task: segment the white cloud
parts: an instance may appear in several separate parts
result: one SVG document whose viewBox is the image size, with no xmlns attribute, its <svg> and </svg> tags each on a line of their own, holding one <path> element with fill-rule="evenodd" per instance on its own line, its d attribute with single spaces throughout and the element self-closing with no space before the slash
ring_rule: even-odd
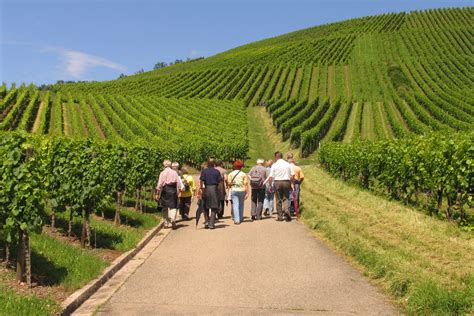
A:
<svg viewBox="0 0 474 316">
<path fill-rule="evenodd" d="M 126 67 L 117 63 L 116 63 L 104 58 L 88 54 L 83 52 L 71 50 L 59 47 L 48 47 L 43 50 L 45 51 L 54 52 L 59 54 L 61 59 L 63 60 L 63 71 L 68 75 L 72 77 L 77 79 L 82 77 L 89 69 L 97 67 L 102 67 L 112 69 L 119 71 L 124 72 L 126 71 Z"/>
<path fill-rule="evenodd" d="M 199 52 L 196 50 L 194 49 L 190 51 L 190 57 L 193 58 L 197 56 Z"/>
</svg>

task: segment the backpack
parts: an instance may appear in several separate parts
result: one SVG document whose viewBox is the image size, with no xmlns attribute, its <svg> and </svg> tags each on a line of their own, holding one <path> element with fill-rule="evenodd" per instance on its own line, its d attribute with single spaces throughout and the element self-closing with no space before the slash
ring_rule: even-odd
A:
<svg viewBox="0 0 474 316">
<path fill-rule="evenodd" d="M 263 179 L 261 172 L 259 172 L 257 168 L 253 168 L 250 172 L 249 177 L 250 175 L 250 185 L 252 189 L 260 189 L 263 187 L 263 183 L 265 179 Z"/>
<path fill-rule="evenodd" d="M 186 192 L 190 191 L 190 185 L 188 181 L 187 181 L 185 177 L 182 177 L 182 181 L 184 189 L 181 191 Z"/>
</svg>

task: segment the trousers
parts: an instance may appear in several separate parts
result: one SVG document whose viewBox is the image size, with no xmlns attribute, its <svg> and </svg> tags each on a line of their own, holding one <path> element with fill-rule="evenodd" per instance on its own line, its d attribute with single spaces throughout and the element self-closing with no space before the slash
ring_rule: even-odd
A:
<svg viewBox="0 0 474 316">
<path fill-rule="evenodd" d="M 276 201 L 276 208 L 278 216 L 278 219 L 281 220 L 285 217 L 288 219 L 291 219 L 291 217 L 289 209 L 289 196 L 291 188 L 291 184 L 289 180 L 285 180 L 283 181 L 275 181 L 275 185 L 276 193 L 275 191 Z"/>
<path fill-rule="evenodd" d="M 264 200 L 265 198 L 265 188 L 260 188 L 262 189 L 252 189 L 251 204 L 251 215 L 255 217 L 257 218 L 255 219 L 260 219 L 262 214 Z"/>
</svg>

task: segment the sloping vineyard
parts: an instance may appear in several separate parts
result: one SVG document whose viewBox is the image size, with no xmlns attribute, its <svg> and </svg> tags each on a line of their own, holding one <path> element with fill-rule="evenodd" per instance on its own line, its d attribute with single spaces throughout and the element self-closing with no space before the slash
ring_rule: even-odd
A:
<svg viewBox="0 0 474 316">
<path fill-rule="evenodd" d="M 265 104 L 283 138 L 288 139 L 306 155 L 318 148 L 320 140 L 335 140 L 354 141 L 358 139 L 376 140 L 404 136 L 411 133 L 422 134 L 432 131 L 454 132 L 471 130 L 474 122 L 474 101 L 472 8 L 463 8 L 383 15 L 346 21 L 300 31 L 240 47 L 201 61 L 175 67 L 174 71 L 166 70 L 139 75 L 110 82 L 63 85 L 56 86 L 55 90 L 75 95 L 83 93 L 127 94 L 138 98 L 151 95 L 182 98 L 237 100 L 249 106 Z"/>
<path fill-rule="evenodd" d="M 170 153 L 184 161 L 197 164 L 211 156 L 219 157 L 223 159 L 244 158 L 248 147 L 246 135 L 247 131 L 245 108 L 242 103 L 233 101 L 202 99 L 187 99 L 165 98 L 152 96 L 132 97 L 117 95 L 58 93 L 54 95 L 49 92 L 40 92 L 35 87 L 23 87 L 17 89 L 13 87 L 9 90 L 4 88 L 6 96 L 3 100 L 3 118 L 0 122 L 0 129 L 4 131 L 22 130 L 37 134 L 60 135 L 77 138 L 107 139 L 115 142 L 149 146 L 151 148 L 158 148 L 164 153 Z"/>
</svg>

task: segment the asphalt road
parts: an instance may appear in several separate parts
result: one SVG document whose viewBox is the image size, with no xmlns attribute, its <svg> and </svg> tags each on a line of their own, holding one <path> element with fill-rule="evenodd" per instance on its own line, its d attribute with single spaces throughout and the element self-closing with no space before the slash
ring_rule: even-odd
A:
<svg viewBox="0 0 474 316">
<path fill-rule="evenodd" d="M 207 314 L 308 314 L 331 315 L 336 314 L 391 315 L 398 314 L 391 303 L 355 269 L 340 256 L 316 239 L 304 225 L 298 222 L 276 222 L 275 217 L 253 222 L 248 218 L 249 203 L 246 204 L 246 221 L 240 225 L 235 225 L 230 218 L 230 209 L 226 208 L 226 218 L 218 222 L 215 230 L 204 229 L 201 223 L 196 229 L 194 221 L 180 222 L 177 230 L 171 232 L 153 252 L 150 256 L 127 280 L 105 305 L 100 307 L 98 314 L 107 315 Z"/>
</svg>

